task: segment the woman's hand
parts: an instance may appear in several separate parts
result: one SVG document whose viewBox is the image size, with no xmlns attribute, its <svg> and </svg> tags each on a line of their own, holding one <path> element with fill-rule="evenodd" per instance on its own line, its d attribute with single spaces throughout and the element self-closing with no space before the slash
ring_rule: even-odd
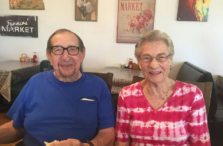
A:
<svg viewBox="0 0 223 146">
<path fill-rule="evenodd" d="M 52 144 L 49 145 L 52 146 L 89 146 L 89 144 L 80 142 L 79 140 L 75 139 L 69 139 L 61 141 L 57 142 L 53 142 Z"/>
</svg>

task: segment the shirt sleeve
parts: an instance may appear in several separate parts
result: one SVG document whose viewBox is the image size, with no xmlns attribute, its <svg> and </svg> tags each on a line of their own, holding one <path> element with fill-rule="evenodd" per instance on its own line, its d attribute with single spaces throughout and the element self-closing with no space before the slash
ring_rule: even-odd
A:
<svg viewBox="0 0 223 146">
<path fill-rule="evenodd" d="M 25 103 L 25 94 L 27 86 L 28 85 L 25 85 L 18 96 L 17 97 L 13 104 L 7 113 L 7 116 L 11 118 L 13 121 L 13 126 L 19 128 L 24 128 L 24 124 L 23 126 L 24 121 Z"/>
<path fill-rule="evenodd" d="M 130 118 L 131 118 L 126 105 L 126 102 L 125 102 L 122 94 L 123 90 L 120 93 L 120 94 L 118 98 L 117 114 L 116 123 L 116 139 L 117 141 L 126 142 L 130 141 L 130 136 L 129 138 L 128 131 L 130 122 Z"/>
<path fill-rule="evenodd" d="M 186 121 L 187 129 L 188 127 L 189 140 L 190 146 L 210 146 L 210 137 L 207 122 L 207 118 L 205 105 L 204 100 L 202 93 L 199 88 L 196 88 L 196 90 L 195 94 L 193 93 L 194 99 L 193 104 L 192 102 L 191 112 L 188 117 Z"/>
<path fill-rule="evenodd" d="M 103 129 L 111 127 L 114 127 L 115 125 L 115 111 L 111 96 L 111 94 L 106 84 L 106 83 L 103 82 L 102 90 L 100 99 L 99 104 L 99 129 Z"/>
</svg>

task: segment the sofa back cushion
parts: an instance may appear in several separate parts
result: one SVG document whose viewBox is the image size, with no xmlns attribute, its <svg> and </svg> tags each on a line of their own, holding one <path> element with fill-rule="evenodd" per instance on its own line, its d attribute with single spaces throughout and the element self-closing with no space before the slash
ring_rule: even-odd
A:
<svg viewBox="0 0 223 146">
<path fill-rule="evenodd" d="M 217 92 L 217 88 L 215 82 L 211 73 L 200 68 L 188 62 L 185 62 L 182 66 L 178 73 L 176 80 L 183 81 L 203 82 L 212 82 L 213 84 L 213 86 L 211 94 L 211 98 L 209 112 L 209 119 L 212 119 L 215 114 L 217 110 L 218 103 Z"/>
<path fill-rule="evenodd" d="M 179 71 L 176 79 L 180 81 L 188 81 L 201 82 L 203 80 L 204 76 L 204 74 L 207 72 L 195 66 L 188 62 L 185 62 L 182 66 Z"/>
<path fill-rule="evenodd" d="M 51 70 L 53 69 L 53 68 L 48 60 L 42 60 L 40 63 L 40 72 Z"/>
</svg>

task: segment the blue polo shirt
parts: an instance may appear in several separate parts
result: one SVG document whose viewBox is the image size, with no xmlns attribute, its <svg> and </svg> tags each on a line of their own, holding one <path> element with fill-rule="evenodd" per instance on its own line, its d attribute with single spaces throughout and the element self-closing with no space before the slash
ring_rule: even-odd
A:
<svg viewBox="0 0 223 146">
<path fill-rule="evenodd" d="M 11 108 L 8 112 L 7 115 L 12 118 L 14 127 L 20 128 L 24 128 L 26 131 L 24 138 L 24 144 L 29 146 L 44 145 L 44 141 L 51 142 L 55 140 L 65 140 L 69 138 L 79 139 L 82 142 L 86 142 L 86 140 L 92 140 L 97 134 L 98 130 L 115 126 L 114 112 L 110 92 L 105 82 L 100 78 L 91 74 L 83 73 L 81 78 L 74 82 L 61 82 L 54 76 L 53 71 L 46 71 L 38 74 L 32 77 L 23 89 L 19 95 Z"/>
</svg>

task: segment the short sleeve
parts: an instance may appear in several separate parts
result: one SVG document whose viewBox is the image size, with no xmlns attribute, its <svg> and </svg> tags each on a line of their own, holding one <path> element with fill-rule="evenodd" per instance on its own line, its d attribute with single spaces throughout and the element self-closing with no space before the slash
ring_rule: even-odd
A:
<svg viewBox="0 0 223 146">
<path fill-rule="evenodd" d="M 25 102 L 26 102 L 25 99 L 25 95 L 27 87 L 28 82 L 23 88 L 18 96 L 11 107 L 7 113 L 7 116 L 11 118 L 13 121 L 13 126 L 19 128 L 24 128 L 23 124 L 24 122 Z"/>
<path fill-rule="evenodd" d="M 210 137 L 207 122 L 206 110 L 204 100 L 202 93 L 199 88 L 196 87 L 196 92 L 191 93 L 191 96 L 194 96 L 194 100 L 192 104 L 191 111 L 186 121 L 186 123 L 188 130 L 189 138 L 189 142 L 191 146 L 210 146 Z"/>
<path fill-rule="evenodd" d="M 103 129 L 111 127 L 114 127 L 115 125 L 115 111 L 112 101 L 111 94 L 105 82 L 103 82 L 102 87 L 101 96 L 99 102 L 99 129 Z"/>
<path fill-rule="evenodd" d="M 128 112 L 128 110 L 122 94 L 123 90 L 120 93 L 120 94 L 118 98 L 117 116 L 116 123 L 116 140 L 118 141 L 125 142 L 130 141 L 130 136 L 129 138 L 128 132 L 130 120 L 130 116 Z"/>
</svg>

